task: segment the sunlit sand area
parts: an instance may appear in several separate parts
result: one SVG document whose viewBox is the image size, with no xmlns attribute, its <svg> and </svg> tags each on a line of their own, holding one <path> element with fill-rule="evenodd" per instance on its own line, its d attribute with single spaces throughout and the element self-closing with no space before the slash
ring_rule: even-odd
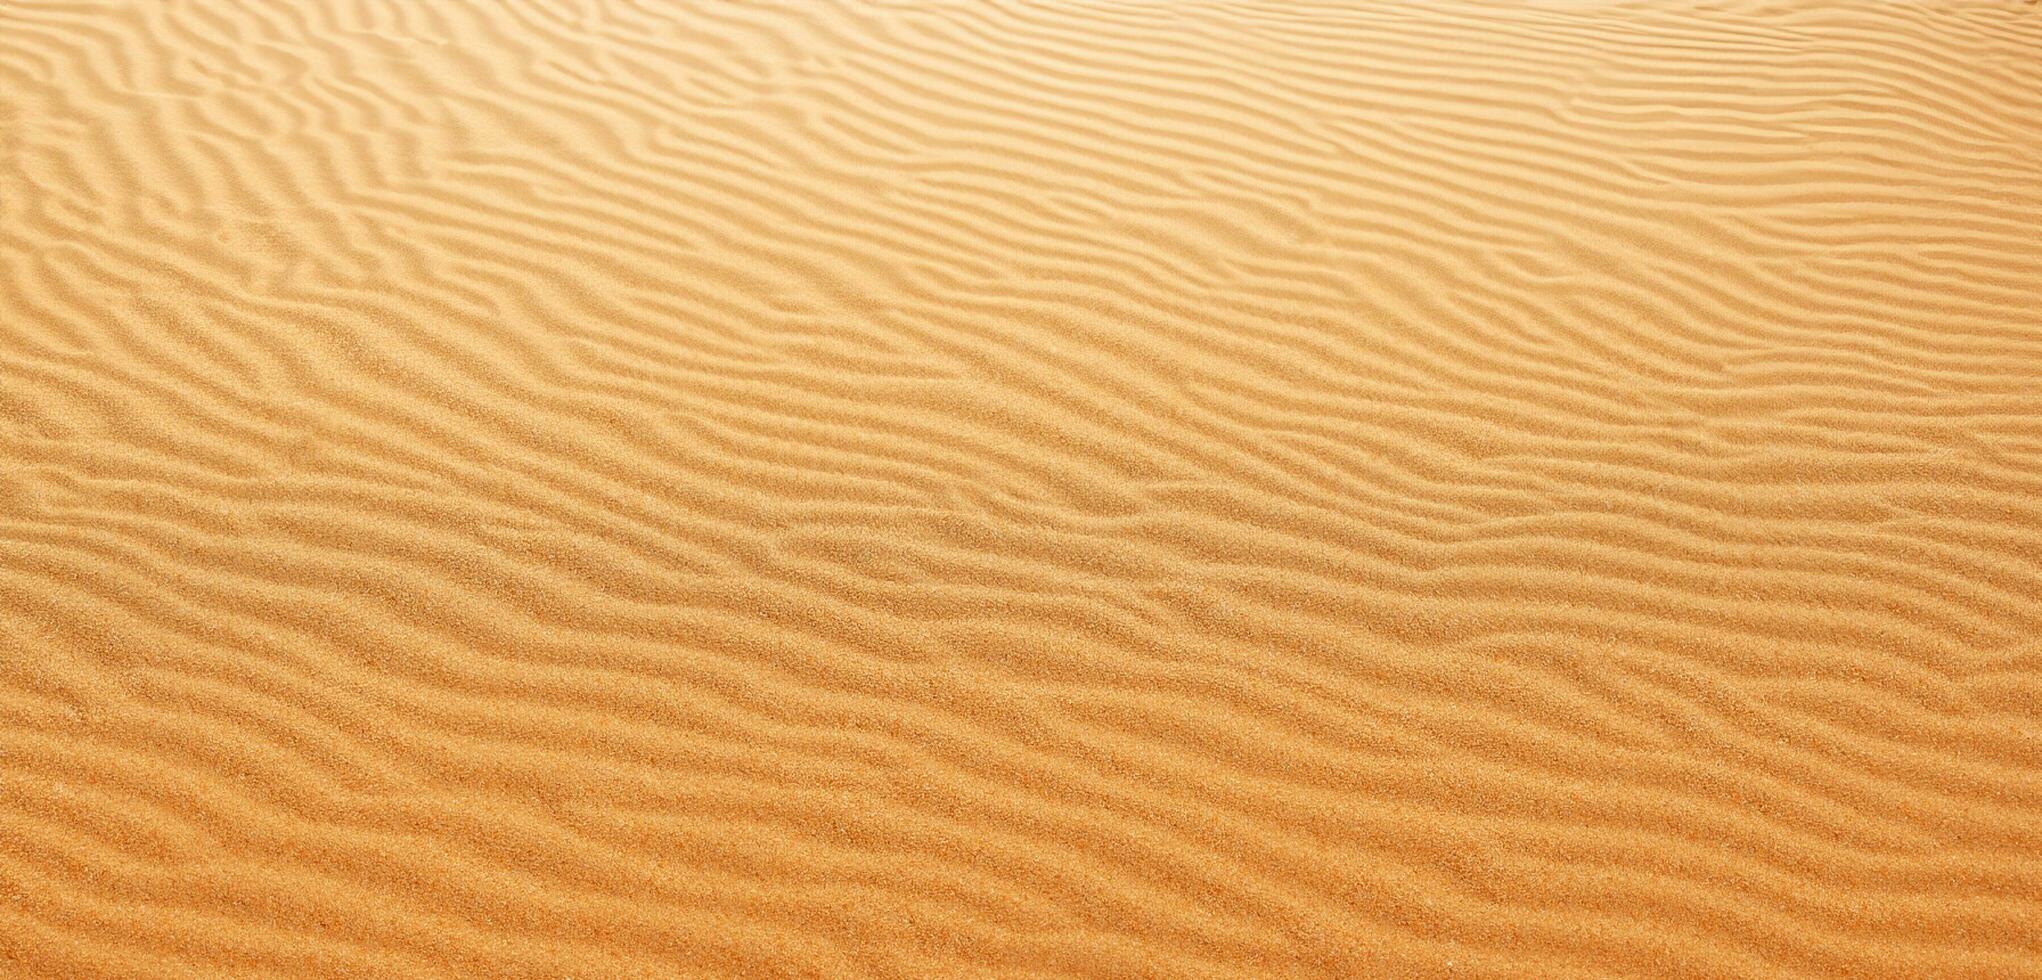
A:
<svg viewBox="0 0 2042 980">
<path fill-rule="evenodd" d="M 2042 8 L 2016 0 L 1349 0 L 455 0 L 0 0 L 0 977 L 1494 977 L 2042 978 Z"/>
</svg>

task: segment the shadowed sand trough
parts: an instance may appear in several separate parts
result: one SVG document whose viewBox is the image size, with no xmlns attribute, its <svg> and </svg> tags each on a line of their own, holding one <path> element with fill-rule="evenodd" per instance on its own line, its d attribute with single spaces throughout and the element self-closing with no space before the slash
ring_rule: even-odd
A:
<svg viewBox="0 0 2042 980">
<path fill-rule="evenodd" d="M 2021 2 L 858 2 L 10 0 L 0 4 L 0 976 L 329 976 L 2042 976 L 2042 12 Z"/>
</svg>

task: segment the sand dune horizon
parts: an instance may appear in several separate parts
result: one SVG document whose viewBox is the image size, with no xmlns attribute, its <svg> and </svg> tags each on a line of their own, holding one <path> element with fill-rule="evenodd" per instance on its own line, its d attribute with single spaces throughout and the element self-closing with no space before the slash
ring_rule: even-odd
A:
<svg viewBox="0 0 2042 980">
<path fill-rule="evenodd" d="M 1637 2 L 937 0 L 391 2 L 387 0 L 8 0 L 0 5 L 0 977 L 2042 977 L 2042 13 L 2022 0 Z"/>
</svg>

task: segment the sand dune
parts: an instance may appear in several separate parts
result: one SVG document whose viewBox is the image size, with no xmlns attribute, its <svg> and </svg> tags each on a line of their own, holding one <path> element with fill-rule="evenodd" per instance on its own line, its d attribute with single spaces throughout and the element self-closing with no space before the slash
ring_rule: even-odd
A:
<svg viewBox="0 0 2042 980">
<path fill-rule="evenodd" d="M 1464 3 L 1084 0 L 858 2 L 7 0 L 0 27 L 0 976 L 493 976 L 2042 976 L 2042 9 L 2013 0 Z"/>
</svg>

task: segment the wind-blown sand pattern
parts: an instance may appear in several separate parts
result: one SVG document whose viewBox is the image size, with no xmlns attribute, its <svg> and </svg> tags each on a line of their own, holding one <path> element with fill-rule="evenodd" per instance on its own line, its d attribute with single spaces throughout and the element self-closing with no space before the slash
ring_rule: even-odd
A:
<svg viewBox="0 0 2042 980">
<path fill-rule="evenodd" d="M 0 30 L 0 975 L 33 977 L 480 976 L 2042 976 L 2042 8 L 2008 2 L 865 2 L 4 0 Z"/>
</svg>

